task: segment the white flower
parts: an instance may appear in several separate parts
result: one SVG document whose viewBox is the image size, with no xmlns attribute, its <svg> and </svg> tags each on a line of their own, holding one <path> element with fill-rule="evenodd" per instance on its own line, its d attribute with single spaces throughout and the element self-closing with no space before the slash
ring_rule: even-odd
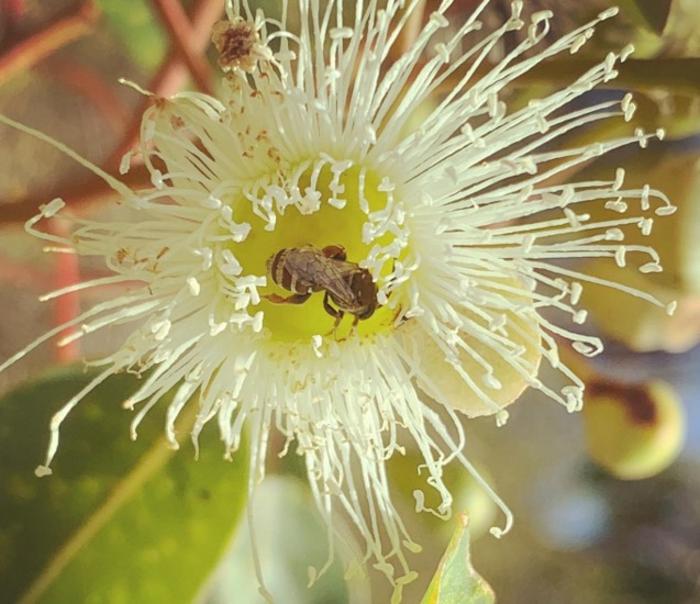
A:
<svg viewBox="0 0 700 604">
<path fill-rule="evenodd" d="M 638 131 L 626 138 L 553 152 L 550 141 L 602 119 L 632 116 L 631 98 L 575 108 L 570 102 L 616 75 L 616 64 L 630 53 L 628 48 L 572 79 L 571 86 L 511 111 L 499 96 L 507 85 L 548 57 L 577 51 L 590 38 L 595 24 L 616 14 L 612 9 L 552 44 L 545 44 L 551 12 L 538 12 L 526 23 L 520 19 L 522 2 L 513 2 L 511 18 L 495 31 L 475 38 L 485 1 L 457 31 L 434 45 L 451 1 L 443 1 L 406 54 L 390 65 L 389 53 L 407 19 L 403 1 L 389 0 L 385 9 L 358 1 L 351 21 L 343 15 L 342 2 L 298 0 L 300 31 L 287 31 L 287 0 L 281 23 L 253 13 L 237 0 L 227 7 L 231 24 L 217 26 L 215 37 L 228 73 L 221 99 L 190 93 L 156 101 L 143 117 L 141 153 L 152 176 L 153 188 L 133 192 L 55 141 L 51 142 L 109 181 L 138 218 L 124 223 L 86 221 L 67 215 L 74 225 L 72 237 L 64 239 L 36 230 L 41 219 L 59 213 L 63 202 L 51 201 L 26 227 L 34 234 L 83 255 L 102 256 L 116 275 L 52 293 L 52 297 L 104 283 L 142 283 L 141 287 L 92 308 L 72 323 L 78 329 L 65 343 L 114 324 L 134 323 L 133 333 L 114 354 L 97 362 L 105 369 L 53 417 L 47 460 L 36 473 L 46 474 L 57 450 L 61 423 L 86 393 L 114 373 L 125 371 L 149 372 L 124 406 L 135 411 L 131 434 L 166 391 L 180 384 L 167 413 L 167 438 L 178 447 L 174 424 L 186 403 L 198 407 L 191 435 L 194 445 L 207 421 L 216 421 L 227 455 L 235 453 L 247 428 L 251 450 L 250 491 L 264 475 L 269 432 L 277 428 L 306 462 L 310 484 L 320 510 L 329 523 L 336 509 L 347 514 L 366 540 L 366 556 L 399 585 L 412 577 L 402 549 L 414 547 L 392 505 L 384 460 L 401 451 L 400 436 L 409 433 L 426 461 L 424 467 L 443 501 L 436 513 L 449 514 L 452 499 L 441 478 L 444 466 L 454 460 L 475 472 L 464 455 L 465 436 L 456 409 L 470 416 L 494 414 L 501 424 L 508 418 L 504 408 L 529 384 L 574 411 L 580 408 L 584 383 L 558 359 L 558 343 L 568 339 L 581 354 L 593 355 L 602 349 L 600 341 L 551 322 L 551 308 L 582 324 L 586 314 L 576 306 L 587 276 L 556 260 L 605 256 L 623 266 L 628 259 L 647 272 L 661 268 L 653 249 L 624 244 L 624 227 L 650 230 L 652 222 L 644 213 L 668 214 L 674 209 L 658 190 L 625 190 L 621 168 L 607 180 L 559 184 L 555 177 L 602 154 L 633 142 L 645 146 L 650 136 Z M 377 310 L 354 329 L 350 312 L 337 329 L 318 292 L 298 305 L 272 303 L 265 295 L 291 295 L 272 280 L 265 263 L 281 249 L 343 245 L 352 266 L 369 270 L 377 286 Z M 484 59 L 505 34 L 524 28 L 523 41 L 487 72 Z M 409 126 L 419 107 L 449 82 L 449 90 L 416 130 Z M 541 357 L 561 373 L 565 387 L 551 387 L 536 378 Z M 608 216 L 600 221 L 576 208 L 595 200 Z M 3 368 L 67 326 L 60 326 L 6 362 Z M 3 121 L 49 141 L 45 136 L 2 117 Z M 423 493 L 416 493 L 417 508 L 423 508 Z"/>
</svg>

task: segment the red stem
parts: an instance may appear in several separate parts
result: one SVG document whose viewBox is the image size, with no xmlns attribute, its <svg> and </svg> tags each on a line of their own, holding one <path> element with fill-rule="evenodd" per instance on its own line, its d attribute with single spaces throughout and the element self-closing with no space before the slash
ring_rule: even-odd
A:
<svg viewBox="0 0 700 604">
<path fill-rule="evenodd" d="M 188 69 L 199 89 L 207 94 L 211 94 L 212 90 L 211 84 L 212 78 L 211 70 L 208 64 L 201 55 L 202 51 L 192 40 L 192 25 L 181 4 L 172 0 L 151 0 L 152 7 L 161 20 L 169 36 L 174 49 L 181 60 Z"/>
<path fill-rule="evenodd" d="M 126 106 L 105 82 L 100 73 L 88 66 L 67 60 L 60 60 L 56 58 L 51 61 L 50 68 L 43 69 L 42 74 L 56 79 L 64 85 L 85 98 L 99 111 L 107 123 L 116 134 L 121 134 L 130 117 L 130 111 Z"/>
<path fill-rule="evenodd" d="M 189 41 L 193 49 L 202 54 L 208 45 L 213 24 L 220 19 L 224 8 L 224 0 L 198 0 L 192 10 L 191 23 Z M 148 89 L 158 96 L 166 97 L 175 93 L 182 87 L 188 76 L 188 70 L 181 61 L 179 52 L 172 48 L 156 74 L 149 84 Z M 107 166 L 117 166 L 123 155 L 133 147 L 138 138 L 142 115 L 152 102 L 151 98 L 145 98 L 134 113 L 134 119 L 127 127 L 121 142 L 111 155 L 107 162 Z"/>
<path fill-rule="evenodd" d="M 98 10 L 91 0 L 87 0 L 69 14 L 56 21 L 44 29 L 18 42 L 3 54 L 0 58 L 0 84 L 17 73 L 28 69 L 58 49 L 90 32 L 99 14 Z"/>
<path fill-rule="evenodd" d="M 24 222 L 37 214 L 38 203 L 58 197 L 63 198 L 68 206 L 74 210 L 115 195 L 114 191 L 100 178 L 88 172 L 81 179 L 73 180 L 70 188 L 65 187 L 61 182 L 55 189 L 33 192 L 19 201 L 0 204 L 0 225 Z M 114 174 L 125 184 L 135 189 L 144 188 L 151 184 L 150 176 L 144 166 L 134 166 L 125 177 Z"/>
<path fill-rule="evenodd" d="M 26 10 L 25 0 L 0 0 L 0 8 L 5 14 L 6 22 L 10 27 L 14 27 L 24 14 Z"/>
</svg>

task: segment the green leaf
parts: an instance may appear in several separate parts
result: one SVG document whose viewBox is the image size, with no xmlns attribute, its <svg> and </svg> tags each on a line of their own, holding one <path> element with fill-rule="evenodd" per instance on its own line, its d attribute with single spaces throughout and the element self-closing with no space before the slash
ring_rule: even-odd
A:
<svg viewBox="0 0 700 604">
<path fill-rule="evenodd" d="M 97 0 L 98 5 L 107 18 L 112 29 L 132 58 L 137 64 L 146 69 L 155 69 L 162 61 L 167 48 L 167 37 L 144 0 L 132 0 L 128 2 L 121 0 Z"/>
<path fill-rule="evenodd" d="M 650 28 L 658 34 L 662 33 L 668 20 L 672 4 L 672 0 L 633 0 L 636 7 Z"/>
<path fill-rule="evenodd" d="M 459 525 L 451 540 L 436 572 L 423 599 L 421 604 L 493 604 L 495 600 L 495 595 L 491 587 L 486 582 L 474 569 L 471 564 L 470 541 L 467 515 L 461 514 L 458 519 Z"/>
<path fill-rule="evenodd" d="M 219 560 L 239 519 L 245 502 L 247 458 L 242 449 L 229 464 L 222 459 L 221 445 L 213 433 L 204 435 L 198 462 L 190 451 L 176 453 L 167 447 L 162 432 L 163 421 L 156 408 L 144 422 L 136 443 L 128 438 L 129 415 L 120 404 L 138 386 L 137 378 L 127 375 L 115 375 L 83 400 L 62 426 L 60 450 L 53 465 L 53 475 L 38 479 L 33 470 L 43 456 L 50 416 L 94 376 L 71 368 L 24 386 L 0 400 L 0 519 L 0 580 L 3 601 L 65 604 L 69 602 L 131 603 L 150 602 L 192 602 Z"/>
</svg>

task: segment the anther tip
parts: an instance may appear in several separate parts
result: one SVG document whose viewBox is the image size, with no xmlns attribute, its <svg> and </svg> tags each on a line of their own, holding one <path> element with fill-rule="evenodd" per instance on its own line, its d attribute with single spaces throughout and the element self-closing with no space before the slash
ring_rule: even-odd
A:
<svg viewBox="0 0 700 604">
<path fill-rule="evenodd" d="M 40 478 L 52 475 L 52 472 L 51 468 L 45 465 L 39 465 L 35 468 L 34 472 L 36 477 Z"/>
</svg>

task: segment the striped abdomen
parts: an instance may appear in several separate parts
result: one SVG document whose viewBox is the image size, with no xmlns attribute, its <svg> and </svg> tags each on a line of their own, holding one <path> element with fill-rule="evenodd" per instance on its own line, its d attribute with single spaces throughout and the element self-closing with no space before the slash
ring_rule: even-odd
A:
<svg viewBox="0 0 700 604">
<path fill-rule="evenodd" d="M 285 248 L 273 255 L 268 261 L 267 266 L 269 275 L 275 283 L 286 290 L 298 294 L 304 294 L 321 291 L 323 287 L 316 283 L 314 276 L 319 269 L 315 251 L 311 249 L 301 248 Z"/>
</svg>

